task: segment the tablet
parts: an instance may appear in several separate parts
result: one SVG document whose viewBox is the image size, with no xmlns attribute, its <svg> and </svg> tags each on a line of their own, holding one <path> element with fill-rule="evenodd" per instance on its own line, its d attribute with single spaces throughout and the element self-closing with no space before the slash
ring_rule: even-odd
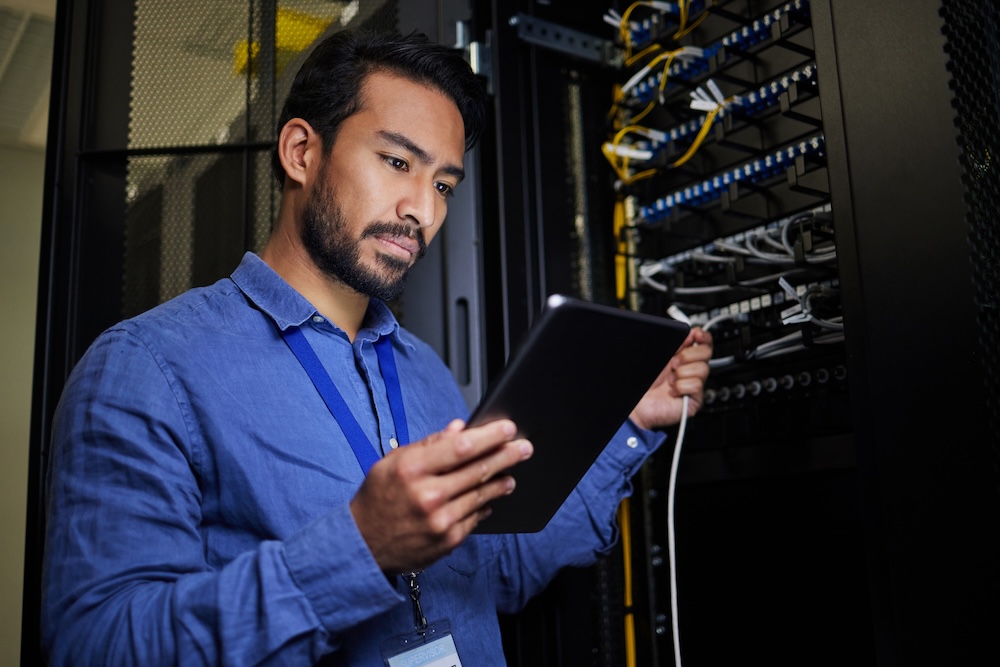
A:
<svg viewBox="0 0 1000 667">
<path fill-rule="evenodd" d="M 561 295 L 550 296 L 520 345 L 513 351 L 504 370 L 489 387 L 468 421 L 469 426 L 481 425 L 500 418 L 513 419 L 520 433 L 534 444 L 534 456 L 508 470 L 518 483 L 514 492 L 491 503 L 493 511 L 475 530 L 480 533 L 513 533 L 536 532 L 544 528 L 688 335 L 689 326 L 674 320 L 604 306 Z"/>
</svg>

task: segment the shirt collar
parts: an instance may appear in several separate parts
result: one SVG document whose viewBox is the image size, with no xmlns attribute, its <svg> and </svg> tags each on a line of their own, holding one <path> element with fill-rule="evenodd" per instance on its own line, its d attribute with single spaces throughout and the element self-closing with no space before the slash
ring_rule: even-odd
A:
<svg viewBox="0 0 1000 667">
<path fill-rule="evenodd" d="M 311 303 L 291 286 L 257 255 L 247 251 L 231 277 L 240 290 L 262 311 L 272 318 L 281 331 L 293 326 L 299 326 L 319 313 Z M 391 335 L 400 341 L 400 326 L 388 306 L 380 300 L 371 298 L 359 338 L 376 340 L 383 335 Z"/>
</svg>

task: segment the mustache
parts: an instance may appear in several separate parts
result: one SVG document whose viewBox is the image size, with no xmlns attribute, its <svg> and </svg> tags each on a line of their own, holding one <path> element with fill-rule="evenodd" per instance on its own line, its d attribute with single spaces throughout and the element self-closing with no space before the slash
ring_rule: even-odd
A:
<svg viewBox="0 0 1000 667">
<path fill-rule="evenodd" d="M 417 228 L 412 225 L 401 223 L 380 221 L 372 223 L 365 228 L 361 235 L 361 239 L 382 234 L 389 235 L 403 236 L 409 238 L 414 239 L 418 242 L 421 256 L 426 250 L 426 243 L 423 233 Z"/>
</svg>

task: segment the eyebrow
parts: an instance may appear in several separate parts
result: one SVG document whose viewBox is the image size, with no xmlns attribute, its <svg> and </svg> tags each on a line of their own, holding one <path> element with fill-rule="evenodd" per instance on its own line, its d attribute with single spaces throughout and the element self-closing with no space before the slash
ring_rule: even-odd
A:
<svg viewBox="0 0 1000 667">
<path fill-rule="evenodd" d="M 413 154 L 422 162 L 426 164 L 430 164 L 434 161 L 432 155 L 416 144 L 406 136 L 400 133 L 384 130 L 380 130 L 376 133 L 383 139 Z M 460 181 L 464 179 L 465 173 L 463 169 L 456 165 L 446 164 L 441 167 L 442 171 L 456 178 Z"/>
</svg>

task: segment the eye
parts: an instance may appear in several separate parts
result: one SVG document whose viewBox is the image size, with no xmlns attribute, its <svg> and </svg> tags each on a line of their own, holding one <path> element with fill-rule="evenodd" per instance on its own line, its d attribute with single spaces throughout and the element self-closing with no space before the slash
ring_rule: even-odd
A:
<svg viewBox="0 0 1000 667">
<path fill-rule="evenodd" d="M 449 197 L 454 195 L 454 187 L 448 183 L 440 182 L 436 182 L 435 185 L 436 190 L 443 196 Z"/>
<path fill-rule="evenodd" d="M 408 171 L 408 163 L 401 158 L 389 155 L 383 155 L 382 158 L 388 165 L 394 169 L 402 171 Z"/>
</svg>

